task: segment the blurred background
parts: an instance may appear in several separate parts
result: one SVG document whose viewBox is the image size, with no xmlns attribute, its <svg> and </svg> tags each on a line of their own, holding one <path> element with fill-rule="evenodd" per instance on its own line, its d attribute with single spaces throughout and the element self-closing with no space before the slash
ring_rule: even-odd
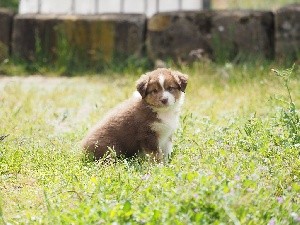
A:
<svg viewBox="0 0 300 225">
<path fill-rule="evenodd" d="M 99 72 L 109 67 L 115 68 L 118 64 L 120 72 L 129 65 L 138 68 L 160 67 L 171 61 L 181 64 L 191 63 L 198 61 L 213 61 L 219 63 L 233 62 L 238 63 L 251 60 L 276 60 L 280 62 L 299 62 L 300 54 L 299 26 L 300 12 L 300 0 L 151 0 L 14 0 L 0 0 L 0 31 L 0 74 L 12 74 L 17 65 L 23 67 L 29 74 L 56 69 L 59 74 L 71 74 L 88 70 Z M 93 18 L 81 15 L 98 15 Z M 202 9 L 211 9 L 211 11 L 201 10 Z"/>
</svg>

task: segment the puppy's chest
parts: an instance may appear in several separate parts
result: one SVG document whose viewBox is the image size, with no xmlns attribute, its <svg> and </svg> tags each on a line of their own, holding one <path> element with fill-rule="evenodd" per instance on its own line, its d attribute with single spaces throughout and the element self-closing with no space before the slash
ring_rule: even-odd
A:
<svg viewBox="0 0 300 225">
<path fill-rule="evenodd" d="M 156 132 L 159 136 L 161 138 L 167 138 L 177 129 L 179 122 L 179 112 L 169 111 L 171 112 L 158 112 L 157 114 L 157 118 L 160 120 L 152 123 L 151 126 L 152 130 Z"/>
</svg>

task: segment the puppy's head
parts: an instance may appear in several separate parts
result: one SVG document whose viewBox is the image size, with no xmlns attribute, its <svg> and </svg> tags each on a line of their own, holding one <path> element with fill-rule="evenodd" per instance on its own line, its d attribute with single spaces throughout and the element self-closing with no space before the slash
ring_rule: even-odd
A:
<svg viewBox="0 0 300 225">
<path fill-rule="evenodd" d="M 147 73 L 141 76 L 137 83 L 137 90 L 145 101 L 151 106 L 157 108 L 165 108 L 174 105 L 180 98 L 182 94 L 185 90 L 187 85 L 188 76 L 177 71 L 173 71 L 169 69 L 161 68 Z"/>
</svg>

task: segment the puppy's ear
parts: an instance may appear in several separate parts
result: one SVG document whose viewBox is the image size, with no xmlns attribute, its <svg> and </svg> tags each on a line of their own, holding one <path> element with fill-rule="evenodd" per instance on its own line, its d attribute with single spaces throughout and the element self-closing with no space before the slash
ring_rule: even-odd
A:
<svg viewBox="0 0 300 225">
<path fill-rule="evenodd" d="M 172 71 L 171 73 L 179 85 L 180 86 L 180 90 L 183 92 L 185 92 L 186 87 L 187 85 L 188 79 L 188 75 L 180 73 L 181 72 L 176 71 Z"/>
<path fill-rule="evenodd" d="M 136 87 L 138 92 L 139 92 L 143 99 L 144 98 L 146 97 L 146 92 L 149 80 L 149 76 L 146 74 L 147 75 L 142 75 L 138 80 L 136 83 Z"/>
</svg>

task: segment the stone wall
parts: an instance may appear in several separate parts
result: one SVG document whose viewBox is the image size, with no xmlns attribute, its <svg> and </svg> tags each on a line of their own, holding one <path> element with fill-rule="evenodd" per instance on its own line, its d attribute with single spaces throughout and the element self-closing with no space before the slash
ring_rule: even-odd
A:
<svg viewBox="0 0 300 225">
<path fill-rule="evenodd" d="M 137 56 L 141 56 L 142 52 L 145 33 L 145 27 L 146 17 L 143 15 L 131 15 L 127 14 L 122 15 L 112 14 L 108 15 L 86 16 L 79 16 L 67 15 L 65 16 L 24 14 L 26 15 L 17 15 L 14 19 L 14 26 L 12 38 L 12 54 L 18 57 L 24 58 L 28 60 L 34 60 L 38 57 L 44 56 L 51 60 L 56 58 L 60 52 L 67 49 L 76 51 L 82 53 L 82 57 L 88 57 L 88 59 L 93 61 L 102 60 L 107 63 L 111 62 L 114 56 L 120 56 L 127 57 L 132 55 Z"/>
<path fill-rule="evenodd" d="M 284 59 L 288 58 L 299 59 L 300 55 L 300 3 L 281 8 L 275 12 L 266 11 L 238 10 L 217 11 L 211 10 L 180 12 L 167 12 L 157 14 L 148 19 L 144 14 L 106 14 L 91 16 L 69 15 L 46 15 L 30 14 L 16 15 L 6 10 L 0 10 L 0 60 L 3 61 L 10 54 L 28 60 L 35 60 L 39 57 L 47 57 L 51 60 L 55 60 L 62 50 L 67 51 L 71 49 L 75 51 L 84 53 L 84 59 L 98 62 L 109 63 L 116 57 L 122 56 L 123 59 L 133 56 L 141 57 L 145 53 L 152 61 L 172 59 L 177 62 L 190 62 L 204 57 L 216 60 L 238 60 L 243 57 L 257 57 L 271 59 Z"/>
</svg>

